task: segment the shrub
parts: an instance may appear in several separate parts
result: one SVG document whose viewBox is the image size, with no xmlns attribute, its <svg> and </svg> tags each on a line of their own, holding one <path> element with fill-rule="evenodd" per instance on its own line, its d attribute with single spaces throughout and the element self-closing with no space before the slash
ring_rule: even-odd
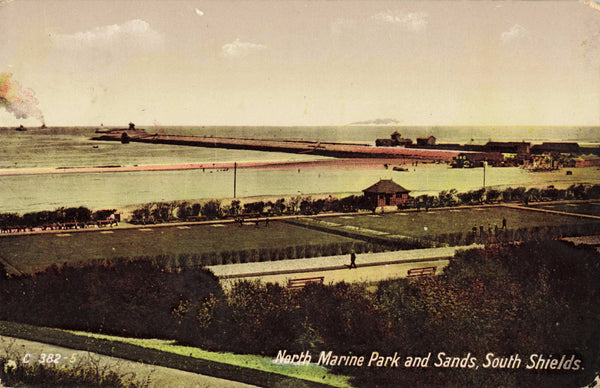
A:
<svg viewBox="0 0 600 388">
<path fill-rule="evenodd" d="M 293 259 L 291 260 L 298 258 L 296 250 L 296 247 L 292 246 L 290 247 L 285 248 L 285 255 L 286 259 Z"/>
</svg>

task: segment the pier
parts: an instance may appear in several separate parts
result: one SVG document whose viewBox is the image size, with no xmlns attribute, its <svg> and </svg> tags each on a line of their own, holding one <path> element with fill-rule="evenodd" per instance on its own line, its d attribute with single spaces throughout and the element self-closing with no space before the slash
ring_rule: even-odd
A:
<svg viewBox="0 0 600 388">
<path fill-rule="evenodd" d="M 137 142 L 144 143 L 179 145 L 215 148 L 234 149 L 305 154 L 343 158 L 359 158 L 396 159 L 400 158 L 442 162 L 449 162 L 461 151 L 424 149 L 397 147 L 376 147 L 368 144 L 335 142 L 326 142 L 302 140 L 274 140 L 226 137 L 181 136 L 164 134 L 149 134 L 142 130 L 113 130 L 98 134 L 91 140 L 106 141 Z"/>
</svg>

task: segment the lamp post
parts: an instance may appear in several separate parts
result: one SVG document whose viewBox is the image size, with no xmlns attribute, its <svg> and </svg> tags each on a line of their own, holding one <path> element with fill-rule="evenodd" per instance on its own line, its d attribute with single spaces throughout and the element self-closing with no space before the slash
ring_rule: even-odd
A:
<svg viewBox="0 0 600 388">
<path fill-rule="evenodd" d="M 486 171 L 487 161 L 484 161 L 483 164 L 483 186 L 482 201 L 486 201 L 486 184 L 485 177 Z"/>
<path fill-rule="evenodd" d="M 484 161 L 483 164 L 483 188 L 485 192 L 486 184 L 486 176 L 485 178 L 486 171 L 487 161 Z"/>
<path fill-rule="evenodd" d="M 237 181 L 236 183 L 237 177 L 237 162 L 234 162 L 234 185 L 233 183 L 234 189 L 234 198 L 236 198 L 236 187 Z"/>
</svg>

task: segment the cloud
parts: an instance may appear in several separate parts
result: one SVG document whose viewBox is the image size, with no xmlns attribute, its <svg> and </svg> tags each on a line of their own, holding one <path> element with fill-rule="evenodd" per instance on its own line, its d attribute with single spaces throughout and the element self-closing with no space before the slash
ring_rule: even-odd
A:
<svg viewBox="0 0 600 388">
<path fill-rule="evenodd" d="M 385 24 L 397 25 L 411 32 L 419 32 L 426 29 L 428 23 L 427 19 L 429 14 L 423 12 L 411 13 L 395 13 L 388 11 L 389 12 L 380 13 L 372 16 L 372 19 L 380 23 Z"/>
<path fill-rule="evenodd" d="M 225 57 L 232 58 L 242 57 L 246 57 L 252 54 L 265 50 L 267 46 L 261 44 L 257 44 L 248 42 L 242 42 L 238 37 L 234 42 L 226 44 L 222 46 L 222 53 Z"/>
<path fill-rule="evenodd" d="M 63 34 L 55 35 L 53 39 L 56 48 L 67 50 L 72 50 L 93 49 L 98 50 L 129 49 L 138 51 L 141 50 L 151 50 L 161 45 L 163 41 L 163 36 L 159 33 L 153 30 L 147 22 L 138 19 L 134 19 L 123 23 L 98 27 L 91 30 L 69 34 Z"/>
<path fill-rule="evenodd" d="M 204 14 L 204 12 L 197 8 L 195 8 L 195 13 L 199 16 L 203 16 Z"/>
<path fill-rule="evenodd" d="M 527 36 L 528 32 L 525 28 L 515 23 L 509 30 L 502 32 L 500 37 L 502 44 L 508 44 L 521 38 Z"/>
</svg>

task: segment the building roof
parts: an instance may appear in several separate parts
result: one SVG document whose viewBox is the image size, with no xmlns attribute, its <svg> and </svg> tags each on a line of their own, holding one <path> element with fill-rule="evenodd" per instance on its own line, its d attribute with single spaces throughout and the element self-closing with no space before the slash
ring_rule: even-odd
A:
<svg viewBox="0 0 600 388">
<path fill-rule="evenodd" d="M 395 193 L 400 192 L 405 193 L 409 193 L 410 191 L 404 188 L 391 180 L 391 179 L 387 180 L 381 179 L 380 181 L 367 188 L 361 191 L 368 193 Z"/>
<path fill-rule="evenodd" d="M 519 142 L 513 141 L 508 141 L 504 142 L 500 141 L 488 141 L 485 145 L 492 146 L 515 146 L 530 145 L 530 143 L 528 142 L 523 141 Z"/>
</svg>

